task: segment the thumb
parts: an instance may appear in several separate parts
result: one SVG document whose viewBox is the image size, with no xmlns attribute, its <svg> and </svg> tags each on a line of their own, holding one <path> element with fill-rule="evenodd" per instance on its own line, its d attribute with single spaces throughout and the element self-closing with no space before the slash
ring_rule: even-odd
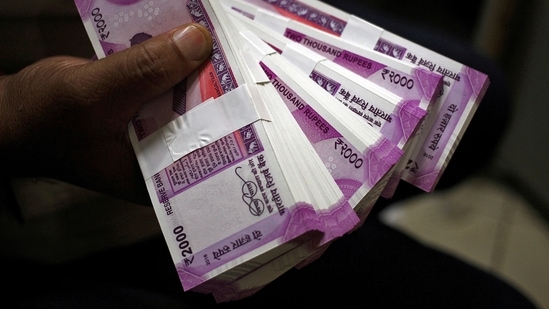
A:
<svg viewBox="0 0 549 309">
<path fill-rule="evenodd" d="M 158 96 L 170 89 L 199 67 L 210 55 L 212 48 L 212 37 L 208 30 L 200 24 L 191 23 L 183 25 L 165 33 L 152 38 L 142 43 L 92 63 L 82 72 L 94 85 L 94 90 L 101 89 L 102 93 L 95 93 L 93 97 L 98 98 L 111 98 L 116 102 L 141 103 Z M 97 87 L 99 82 L 101 87 Z"/>
</svg>

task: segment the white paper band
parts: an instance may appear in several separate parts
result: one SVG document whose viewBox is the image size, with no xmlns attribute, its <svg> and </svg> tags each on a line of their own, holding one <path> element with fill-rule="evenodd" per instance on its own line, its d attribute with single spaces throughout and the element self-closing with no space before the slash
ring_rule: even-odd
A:
<svg viewBox="0 0 549 309">
<path fill-rule="evenodd" d="M 272 13 L 262 9 L 258 9 L 255 16 L 254 20 L 266 26 L 270 29 L 276 33 L 284 34 L 290 19 L 282 16 L 276 15 Z"/>
<path fill-rule="evenodd" d="M 243 85 L 214 100 L 202 103 L 155 132 L 139 143 L 139 151 L 136 150 L 144 178 L 148 179 L 177 160 L 193 151 L 205 146 L 262 118 L 256 109 L 255 105 L 248 91 L 248 85 Z"/>
<path fill-rule="evenodd" d="M 342 34 L 341 33 L 341 38 L 353 42 L 359 42 L 361 46 L 370 49 L 374 49 L 377 42 L 381 36 L 384 30 L 377 26 L 367 22 L 360 18 L 355 16 L 351 15 L 348 20 L 345 28 Z"/>
<path fill-rule="evenodd" d="M 216 99 L 212 102 L 204 103 L 165 126 L 162 130 L 173 160 L 175 161 L 195 150 L 205 146 L 239 129 L 260 119 L 249 93 L 246 84 L 235 89 Z"/>
<path fill-rule="evenodd" d="M 316 53 L 315 53 L 303 46 L 295 44 L 287 44 L 282 53 L 282 56 L 287 59 L 293 64 L 301 70 L 308 76 L 315 68 L 320 61 L 326 60 L 326 58 Z"/>
</svg>

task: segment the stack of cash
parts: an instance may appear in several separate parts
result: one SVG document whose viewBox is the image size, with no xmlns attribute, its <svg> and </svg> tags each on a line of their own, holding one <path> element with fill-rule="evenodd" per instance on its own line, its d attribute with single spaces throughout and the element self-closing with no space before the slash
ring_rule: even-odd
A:
<svg viewBox="0 0 549 309">
<path fill-rule="evenodd" d="M 378 198 L 391 198 L 402 179 L 428 192 L 434 189 L 469 123 L 489 84 L 488 76 L 317 0 L 116 0 L 74 0 L 98 57 L 102 58 L 185 23 L 196 22 L 208 27 L 214 39 L 213 53 L 206 65 L 164 95 L 147 103 L 130 124 L 130 136 L 160 225 L 184 290 L 212 294 L 218 302 L 234 300 L 251 295 L 293 267 L 303 267 L 320 257 L 330 243 L 360 227 Z"/>
</svg>

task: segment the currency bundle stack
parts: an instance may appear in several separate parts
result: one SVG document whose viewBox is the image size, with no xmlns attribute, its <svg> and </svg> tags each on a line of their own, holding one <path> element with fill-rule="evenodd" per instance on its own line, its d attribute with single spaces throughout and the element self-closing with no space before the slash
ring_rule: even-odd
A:
<svg viewBox="0 0 549 309">
<path fill-rule="evenodd" d="M 205 65 L 165 94 L 147 103 L 129 124 L 130 137 L 157 217 L 184 290 L 212 294 L 219 303 L 250 296 L 293 267 L 303 267 L 320 257 L 332 242 L 360 227 L 379 197 L 390 197 L 403 179 L 428 192 L 433 190 L 490 83 L 486 75 L 462 65 L 319 1 L 239 0 L 134 0 L 122 1 L 100 0 L 74 0 L 98 58 L 103 58 L 185 23 L 198 22 L 210 30 L 214 43 L 212 55 Z"/>
</svg>

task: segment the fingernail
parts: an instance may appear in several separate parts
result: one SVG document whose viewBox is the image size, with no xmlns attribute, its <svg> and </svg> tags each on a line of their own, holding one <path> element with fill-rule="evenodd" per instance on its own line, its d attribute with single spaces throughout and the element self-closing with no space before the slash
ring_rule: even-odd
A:
<svg viewBox="0 0 549 309">
<path fill-rule="evenodd" d="M 206 38 L 204 33 L 198 29 L 196 25 L 191 25 L 177 31 L 173 35 L 173 39 L 175 43 L 186 60 L 191 61 L 197 61 L 202 60 L 210 54 L 211 48 L 209 42 Z"/>
</svg>

